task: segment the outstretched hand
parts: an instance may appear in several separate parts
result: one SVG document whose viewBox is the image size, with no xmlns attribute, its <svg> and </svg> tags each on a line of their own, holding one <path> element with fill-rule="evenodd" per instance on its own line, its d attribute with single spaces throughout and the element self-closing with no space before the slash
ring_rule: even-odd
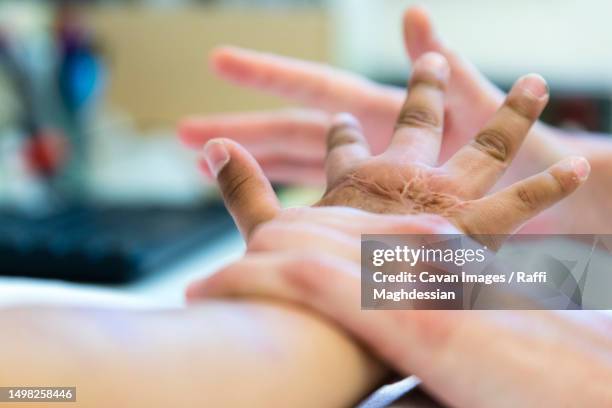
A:
<svg viewBox="0 0 612 408">
<path fill-rule="evenodd" d="M 586 160 L 577 157 L 565 159 L 541 173 L 488 196 L 484 196 L 509 166 L 531 126 L 537 119 L 548 99 L 547 87 L 542 78 L 536 75 L 527 75 L 517 81 L 502 106 L 470 142 L 461 148 L 443 165 L 437 166 L 444 125 L 444 97 L 449 78 L 449 69 L 445 59 L 440 54 L 430 53 L 424 55 L 415 63 L 408 96 L 402 108 L 388 149 L 378 155 L 371 155 L 359 124 L 355 119 L 342 115 L 336 118 L 328 136 L 326 166 L 327 190 L 317 206 L 348 206 L 376 213 L 409 214 L 433 214 L 444 218 L 461 231 L 470 234 L 510 234 L 532 217 L 570 194 L 588 178 L 589 166 Z M 227 205 L 243 235 L 247 238 L 257 226 L 278 216 L 281 211 L 275 195 L 253 157 L 237 144 L 228 140 L 212 140 L 205 147 L 206 164 L 217 179 Z"/>
</svg>

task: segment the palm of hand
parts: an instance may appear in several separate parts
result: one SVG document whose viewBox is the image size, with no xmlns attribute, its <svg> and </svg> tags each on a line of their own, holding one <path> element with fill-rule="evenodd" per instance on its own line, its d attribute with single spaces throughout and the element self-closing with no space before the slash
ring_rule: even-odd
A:
<svg viewBox="0 0 612 408">
<path fill-rule="evenodd" d="M 316 204 L 320 206 L 346 206 L 361 209 L 373 213 L 412 214 L 427 213 L 439 215 L 451 220 L 455 218 L 462 208 L 466 208 L 466 203 L 460 195 L 460 189 L 454 183 L 452 179 L 443 169 L 431 167 L 424 164 L 416 163 L 403 165 L 387 155 L 381 155 L 368 160 L 341 177 L 334 185 L 329 187 L 323 198 Z"/>
</svg>

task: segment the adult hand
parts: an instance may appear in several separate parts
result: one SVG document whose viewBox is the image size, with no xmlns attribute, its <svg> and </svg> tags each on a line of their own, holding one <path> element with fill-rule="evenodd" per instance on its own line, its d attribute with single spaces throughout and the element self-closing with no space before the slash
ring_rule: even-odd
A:
<svg viewBox="0 0 612 408">
<path fill-rule="evenodd" d="M 483 196 L 495 183 L 512 161 L 531 126 L 543 109 L 548 99 L 547 87 L 542 78 L 536 75 L 529 75 L 518 80 L 502 106 L 472 140 L 440 167 L 436 166 L 443 132 L 444 114 L 444 91 L 448 85 L 449 69 L 442 55 L 431 53 L 422 56 L 414 65 L 410 92 L 402 108 L 389 148 L 379 155 L 372 156 L 357 121 L 341 114 L 330 130 L 326 163 L 327 191 L 317 206 L 348 206 L 376 213 L 411 214 L 427 213 L 442 216 L 466 234 L 510 234 L 532 217 L 571 193 L 588 177 L 589 165 L 583 158 L 569 158 L 554 165 L 546 171 L 489 196 Z M 228 207 L 246 238 L 257 225 L 276 217 L 281 210 L 271 188 L 254 159 L 236 143 L 228 140 L 212 140 L 205 146 L 205 154 L 208 166 L 217 179 Z"/>
<path fill-rule="evenodd" d="M 320 164 L 325 154 L 325 139 L 332 113 L 349 112 L 355 115 L 364 127 L 364 133 L 374 153 L 381 153 L 388 145 L 390 135 L 404 98 L 404 90 L 380 85 L 351 73 L 318 64 L 231 47 L 221 47 L 212 52 L 211 61 L 214 71 L 221 77 L 242 86 L 254 88 L 317 109 L 301 109 L 196 117 L 184 120 L 179 127 L 182 138 L 188 145 L 199 148 L 212 138 L 228 135 L 248 148 L 260 163 L 268 176 L 276 182 L 319 183 L 324 179 Z M 434 39 L 427 19 L 417 7 L 406 12 L 404 36 L 413 61 L 427 49 L 443 53 L 451 65 L 452 77 L 449 85 L 448 104 L 442 158 L 446 159 L 477 132 L 503 102 L 503 94 L 485 79 L 472 67 Z"/>
<path fill-rule="evenodd" d="M 401 374 L 418 376 L 427 390 L 441 401 L 457 407 L 534 406 L 608 406 L 612 401 L 609 386 L 612 374 L 609 358 L 612 353 L 612 345 L 609 341 L 612 321 L 594 312 L 578 314 L 537 311 L 498 312 L 458 311 L 369 311 L 360 309 L 360 234 L 455 234 L 460 232 L 442 217 L 425 214 L 411 215 L 375 214 L 345 207 L 306 207 L 283 210 L 272 221 L 261 224 L 250 237 L 247 256 L 206 279 L 190 284 L 187 295 L 191 302 L 218 297 L 235 296 L 264 297 L 299 303 L 326 315 L 364 343 L 374 353 Z"/>
<path fill-rule="evenodd" d="M 271 252 L 252 253 L 208 278 L 191 285 L 188 295 L 191 300 L 230 296 L 244 296 L 271 297 L 308 306 L 333 320 L 361 341 L 381 359 L 402 374 L 418 376 L 427 390 L 440 401 L 454 407 L 556 407 L 560 406 L 605 407 L 612 405 L 612 341 L 612 319 L 598 312 L 508 311 L 458 311 L 360 310 L 360 264 L 344 254 L 341 258 L 331 253 L 348 254 L 357 250 L 359 240 L 337 228 L 333 237 L 324 230 L 310 230 L 307 237 L 299 237 L 299 227 L 288 225 L 282 239 L 295 239 L 294 245 L 308 244 L 320 247 L 320 252 L 301 252 L 275 251 L 279 241 L 272 230 L 260 235 L 259 242 L 266 241 Z"/>
</svg>

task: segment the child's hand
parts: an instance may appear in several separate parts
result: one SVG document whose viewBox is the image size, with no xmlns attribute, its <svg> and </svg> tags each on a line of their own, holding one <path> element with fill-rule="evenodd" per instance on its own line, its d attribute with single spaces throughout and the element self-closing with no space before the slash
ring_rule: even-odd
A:
<svg viewBox="0 0 612 408">
<path fill-rule="evenodd" d="M 528 131 L 543 109 L 548 99 L 547 86 L 538 75 L 529 75 L 518 80 L 501 108 L 473 139 L 440 167 L 436 166 L 443 134 L 444 114 L 444 95 L 449 77 L 449 70 L 444 58 L 437 53 L 424 54 L 415 64 L 410 92 L 402 109 L 388 149 L 378 156 L 371 155 L 358 123 L 345 115 L 338 116 L 328 135 L 328 152 L 326 161 L 327 191 L 317 206 L 349 206 L 375 213 L 396 214 L 434 214 L 442 217 L 466 234 L 510 234 L 535 215 L 569 195 L 588 178 L 589 166 L 583 158 L 568 158 L 554 165 L 544 172 L 515 184 L 506 189 L 488 196 L 484 196 L 511 163 Z M 275 195 L 254 159 L 236 143 L 228 140 L 213 140 L 206 145 L 205 153 L 209 169 L 216 176 L 228 208 L 246 238 L 260 224 L 278 217 L 280 209 Z"/>
</svg>

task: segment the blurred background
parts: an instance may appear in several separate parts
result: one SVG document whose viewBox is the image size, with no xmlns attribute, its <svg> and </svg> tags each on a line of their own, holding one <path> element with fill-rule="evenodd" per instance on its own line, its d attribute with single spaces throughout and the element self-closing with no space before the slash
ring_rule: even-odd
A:
<svg viewBox="0 0 612 408">
<path fill-rule="evenodd" d="M 280 100 L 221 82 L 207 68 L 207 53 L 217 44 L 232 44 L 340 66 L 385 83 L 404 86 L 409 68 L 401 37 L 401 15 L 406 6 L 417 2 L 398 0 L 240 0 L 181 1 L 177 0 L 103 1 L 0 1 L 0 245 L 0 274 L 119 284 L 141 278 L 216 242 L 220 236 L 235 234 L 230 218 L 196 170 L 194 155 L 178 143 L 174 128 L 179 118 L 189 114 L 263 109 L 284 106 Z M 612 61 L 611 2 L 603 0 L 480 1 L 424 0 L 445 39 L 478 65 L 485 74 L 504 89 L 523 73 L 538 71 L 550 81 L 553 97 L 544 118 L 555 125 L 606 132 L 611 131 Z"/>
</svg>

